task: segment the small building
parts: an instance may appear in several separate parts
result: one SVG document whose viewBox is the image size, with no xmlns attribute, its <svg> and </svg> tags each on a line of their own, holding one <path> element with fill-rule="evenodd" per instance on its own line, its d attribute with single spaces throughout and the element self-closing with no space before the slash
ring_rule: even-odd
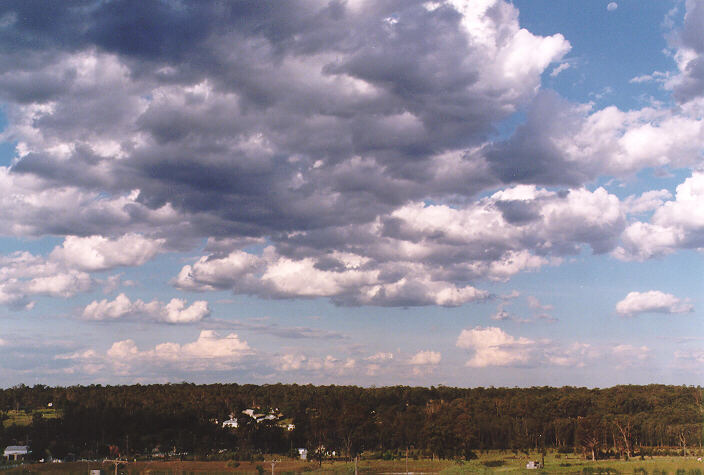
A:
<svg viewBox="0 0 704 475">
<path fill-rule="evenodd" d="M 543 468 L 543 464 L 539 461 L 529 461 L 526 465 L 526 469 L 541 469 Z"/>
<path fill-rule="evenodd" d="M 307 454 L 308 452 L 306 448 L 300 448 L 298 449 L 299 455 L 301 460 L 307 460 Z"/>
<path fill-rule="evenodd" d="M 222 427 L 224 428 L 237 429 L 239 425 L 237 419 L 232 416 L 229 417 L 231 418 L 227 420 L 222 423 Z"/>
<path fill-rule="evenodd" d="M 28 446 L 7 446 L 4 451 L 3 456 L 9 460 L 22 460 L 28 455 L 30 451 Z"/>
</svg>

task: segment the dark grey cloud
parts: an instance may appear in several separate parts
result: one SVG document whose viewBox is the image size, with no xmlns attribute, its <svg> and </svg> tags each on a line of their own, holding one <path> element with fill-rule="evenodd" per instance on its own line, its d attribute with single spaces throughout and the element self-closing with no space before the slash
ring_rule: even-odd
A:
<svg viewBox="0 0 704 475">
<path fill-rule="evenodd" d="M 559 185 L 576 186 L 589 181 L 597 176 L 597 170 L 589 174 L 590 163 L 576 163 L 566 160 L 565 151 L 555 143 L 555 138 L 560 138 L 577 131 L 582 123 L 583 117 L 574 113 L 574 105 L 551 91 L 542 91 L 535 99 L 528 110 L 526 120 L 508 140 L 490 146 L 485 154 L 492 170 L 504 183 L 526 183 L 546 185 Z"/>
<path fill-rule="evenodd" d="M 94 192 L 117 195 L 139 189 L 138 203 L 154 210 L 169 203 L 193 226 L 193 236 L 258 236 L 368 222 L 411 199 L 454 193 L 466 196 L 496 182 L 479 155 L 462 151 L 482 143 L 499 119 L 507 116 L 533 95 L 543 64 L 509 81 L 501 69 L 491 72 L 484 65 L 521 45 L 510 42 L 519 29 L 511 6 L 501 3 L 483 14 L 487 29 L 474 33 L 463 26 L 461 14 L 448 4 L 431 10 L 419 1 L 372 2 L 359 9 L 349 2 L 108 2 L 72 2 L 56 11 L 37 2 L 8 2 L 2 6 L 3 34 L 15 37 L 0 59 L 0 92 L 11 105 L 8 112 L 12 123 L 24 123 L 37 134 L 27 136 L 27 129 L 9 129 L 6 138 L 27 143 L 28 152 L 13 168 L 13 173 L 39 176 L 51 186 L 74 186 Z M 438 155 L 447 152 L 457 153 L 452 174 L 438 168 Z M 567 49 L 561 37 L 551 46 L 556 59 Z M 14 63 L 18 50 L 27 59 Z"/>
</svg>

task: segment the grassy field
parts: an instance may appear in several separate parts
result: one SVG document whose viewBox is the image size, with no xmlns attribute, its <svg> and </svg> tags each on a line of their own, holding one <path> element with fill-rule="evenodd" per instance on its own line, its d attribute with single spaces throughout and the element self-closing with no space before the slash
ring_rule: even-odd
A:
<svg viewBox="0 0 704 475">
<path fill-rule="evenodd" d="M 635 459 L 629 461 L 617 460 L 591 462 L 575 455 L 556 457 L 553 453 L 546 456 L 544 470 L 526 470 L 525 465 L 528 460 L 540 460 L 539 454 L 533 454 L 529 457 L 515 455 L 509 452 L 492 452 L 481 456 L 478 460 L 467 462 L 419 460 L 408 460 L 408 471 L 414 473 L 460 474 L 465 473 L 551 473 L 600 474 L 611 473 L 660 475 L 664 474 L 681 475 L 704 475 L 704 463 L 697 461 L 695 457 L 656 457 L 643 460 Z M 153 461 L 120 465 L 119 473 L 123 475 L 141 474 L 166 475 L 240 473 L 271 473 L 271 464 L 266 462 L 175 462 Z M 103 475 L 114 474 L 114 466 L 108 463 L 92 462 L 78 462 L 74 463 L 26 465 L 7 470 L 8 475 L 38 473 L 42 474 L 59 473 L 65 474 L 72 473 L 86 475 L 90 469 L 101 469 Z M 317 463 L 294 460 L 286 460 L 276 464 L 275 474 L 311 473 L 354 474 L 354 464 L 342 462 L 324 462 L 321 468 Z M 358 472 L 366 474 L 374 473 L 399 474 L 407 473 L 405 460 L 361 460 L 358 464 Z"/>
<path fill-rule="evenodd" d="M 10 410 L 2 414 L 8 416 L 3 422 L 4 428 L 14 424 L 15 425 L 26 426 L 31 424 L 33 415 L 36 413 L 41 413 L 43 418 L 50 419 L 61 418 L 61 412 L 50 408 L 45 409 L 38 409 L 27 412 L 23 410 Z"/>
</svg>

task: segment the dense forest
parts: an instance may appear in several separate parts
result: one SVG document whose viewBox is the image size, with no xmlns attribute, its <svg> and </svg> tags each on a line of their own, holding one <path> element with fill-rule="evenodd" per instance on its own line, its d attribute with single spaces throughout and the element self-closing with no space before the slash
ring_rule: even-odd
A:
<svg viewBox="0 0 704 475">
<path fill-rule="evenodd" d="M 416 456 L 470 459 L 482 450 L 499 449 L 527 452 L 531 450 L 554 450 L 580 453 L 589 458 L 624 457 L 667 451 L 679 453 L 699 453 L 702 449 L 702 388 L 682 386 L 618 386 L 606 389 L 535 387 L 531 388 L 375 387 L 292 385 L 249 385 L 227 384 L 199 385 L 184 383 L 174 384 L 115 386 L 30 387 L 22 385 L 0 391 L 0 441 L 1 445 L 29 444 L 34 458 L 55 457 L 97 458 L 118 452 L 123 456 L 169 456 L 174 457 L 255 459 L 265 454 L 297 454 L 297 448 L 307 448 L 311 457 L 333 454 L 347 458 L 363 452 L 392 457 L 410 450 Z M 277 414 L 292 425 L 286 426 L 278 420 L 256 420 L 241 411 L 251 408 Z M 222 428 L 222 422 L 232 414 L 238 419 L 238 428 Z M 25 423 L 13 423 L 9 415 L 26 414 Z M 57 417 L 44 417 L 49 406 Z"/>
</svg>

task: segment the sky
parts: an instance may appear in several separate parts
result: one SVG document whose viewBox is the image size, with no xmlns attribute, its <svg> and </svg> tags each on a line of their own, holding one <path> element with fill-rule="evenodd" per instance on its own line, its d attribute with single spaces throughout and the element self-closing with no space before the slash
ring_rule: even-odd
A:
<svg viewBox="0 0 704 475">
<path fill-rule="evenodd" d="M 0 3 L 0 386 L 196 382 L 489 386 L 609 386 L 619 384 L 704 384 L 704 33 L 704 3 L 691 0 L 641 0 L 558 2 L 551 0 L 301 0 L 212 2 L 75 0 L 63 2 L 7 1 Z"/>
</svg>

